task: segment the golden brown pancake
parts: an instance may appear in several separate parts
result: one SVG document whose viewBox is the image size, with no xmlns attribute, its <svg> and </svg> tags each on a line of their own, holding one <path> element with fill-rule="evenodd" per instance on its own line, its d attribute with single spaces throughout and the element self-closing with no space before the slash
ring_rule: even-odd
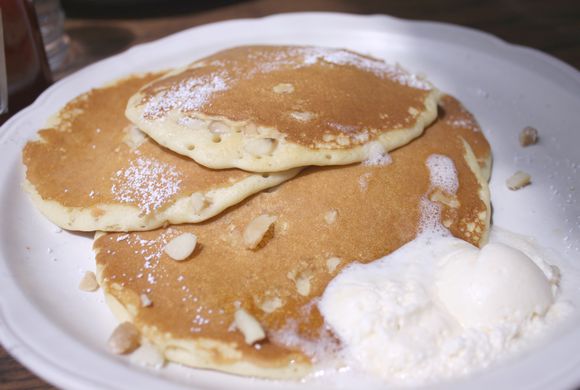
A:
<svg viewBox="0 0 580 390">
<path fill-rule="evenodd" d="M 366 160 L 379 150 L 387 151 L 400 147 L 419 135 L 436 118 L 438 91 L 429 83 L 397 67 L 380 60 L 342 49 L 292 46 L 243 46 L 222 51 L 173 72 L 149 84 L 129 100 L 126 114 L 131 121 L 161 144 L 206 166 L 217 169 L 235 167 L 254 172 L 269 172 L 310 165 L 343 165 Z"/>
<path fill-rule="evenodd" d="M 323 340 L 334 339 L 323 331 L 323 321 L 315 303 L 329 282 L 343 267 L 354 261 L 366 263 L 385 256 L 416 237 L 420 228 L 422 204 L 429 198 L 441 209 L 440 220 L 453 235 L 478 246 L 486 242 L 490 211 L 487 183 L 482 176 L 477 160 L 488 162 L 491 158 L 490 149 L 476 122 L 459 122 L 472 117 L 451 97 L 442 100 L 441 118 L 419 138 L 392 153 L 392 164 L 376 166 L 358 164 L 341 167 L 311 167 L 282 185 L 254 196 L 217 217 L 197 225 L 182 225 L 142 233 L 108 234 L 98 237 L 94 245 L 100 281 L 114 312 L 120 317 L 131 321 L 172 360 L 197 367 L 211 368 L 246 375 L 277 378 L 300 377 L 310 369 L 311 355 L 298 345 L 315 345 Z M 447 193 L 432 184 L 426 162 L 433 155 L 448 156 L 454 163 L 459 184 L 456 194 Z M 243 335 L 233 327 L 234 313 L 239 306 L 258 319 L 269 337 L 253 345 L 246 344 Z M 257 217 L 264 214 L 277 217 L 274 227 L 255 250 L 245 249 L 242 236 L 246 226 Z M 163 252 L 169 240 L 185 232 L 197 235 L 198 246 L 188 259 L 177 263 Z M 154 303 L 148 307 L 141 307 L 140 294 L 145 294 Z M 292 339 L 302 341 L 294 346 Z"/>
<path fill-rule="evenodd" d="M 39 134 L 40 140 L 29 142 L 24 148 L 23 159 L 27 168 L 25 185 L 34 203 L 52 222 L 66 229 L 92 231 L 96 230 L 111 231 L 142 230 L 153 229 L 167 223 L 197 222 L 209 218 L 254 193 L 277 184 L 295 175 L 298 171 L 259 175 L 235 169 L 214 171 L 161 147 L 133 126 L 123 115 L 127 99 L 146 83 L 158 78 L 160 73 L 138 76 L 133 76 L 102 88 L 94 89 L 76 98 L 65 106 Z"/>
</svg>

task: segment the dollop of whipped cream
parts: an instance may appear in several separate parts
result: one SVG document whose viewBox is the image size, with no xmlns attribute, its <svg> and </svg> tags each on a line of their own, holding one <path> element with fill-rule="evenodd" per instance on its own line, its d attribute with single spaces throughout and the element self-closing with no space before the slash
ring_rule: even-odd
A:
<svg viewBox="0 0 580 390">
<path fill-rule="evenodd" d="M 525 254 L 519 250 L 502 243 L 490 243 L 479 250 L 468 245 L 445 257 L 436 274 L 436 292 L 439 299 L 451 315 L 464 327 L 490 329 L 502 324 L 522 324 L 536 316 L 544 316 L 554 302 L 555 288 L 558 282 L 558 272 L 553 272 L 549 277 Z"/>
<path fill-rule="evenodd" d="M 326 322 L 344 345 L 345 361 L 354 369 L 372 373 L 389 382 L 400 384 L 417 384 L 459 376 L 487 366 L 518 344 L 523 339 L 541 329 L 558 293 L 559 273 L 557 268 L 546 263 L 536 254 L 528 255 L 506 244 L 491 243 L 480 249 L 459 239 L 424 234 L 387 256 L 369 264 L 355 263 L 343 270 L 327 287 L 318 306 Z"/>
</svg>

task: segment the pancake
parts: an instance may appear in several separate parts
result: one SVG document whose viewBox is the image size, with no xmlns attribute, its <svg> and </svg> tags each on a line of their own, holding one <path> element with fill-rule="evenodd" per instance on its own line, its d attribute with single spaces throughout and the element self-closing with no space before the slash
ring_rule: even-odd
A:
<svg viewBox="0 0 580 390">
<path fill-rule="evenodd" d="M 475 156 L 483 178 L 486 182 L 490 180 L 491 174 L 492 163 L 490 146 L 485 137 L 473 136 L 468 135 L 471 131 L 476 133 L 481 131 L 479 124 L 473 114 L 468 111 L 458 100 L 451 96 L 447 95 L 442 95 L 439 105 L 439 116 L 447 125 L 464 132 L 463 136 L 468 142 Z"/>
<path fill-rule="evenodd" d="M 28 191 L 35 206 L 52 222 L 65 229 L 88 231 L 100 230 L 109 231 L 148 230 L 170 223 L 198 222 L 214 216 L 226 208 L 261 190 L 279 184 L 295 175 L 298 170 L 268 174 L 252 174 L 236 169 L 213 171 L 158 145 L 128 121 L 124 115 L 127 99 L 146 83 L 158 78 L 160 73 L 131 77 L 102 88 L 94 89 L 72 100 L 39 133 L 39 140 L 29 142 L 24 148 L 23 159 L 27 169 L 24 187 Z"/>
<path fill-rule="evenodd" d="M 438 92 L 430 83 L 384 61 L 342 49 L 290 46 L 244 46 L 222 51 L 177 70 L 146 86 L 130 99 L 126 113 L 129 119 L 159 143 L 208 167 L 218 169 L 235 167 L 254 172 L 271 172 L 309 165 L 342 165 L 363 161 L 404 145 L 419 135 L 436 117 Z"/>
<path fill-rule="evenodd" d="M 412 240 L 427 225 L 435 223 L 445 225 L 453 235 L 480 247 L 487 240 L 490 218 L 489 191 L 477 160 L 488 166 L 491 155 L 488 143 L 476 124 L 456 100 L 449 97 L 442 100 L 441 118 L 419 138 L 392 153 L 392 164 L 378 166 L 355 164 L 342 167 L 311 167 L 283 185 L 257 194 L 217 217 L 199 224 L 175 226 L 142 233 L 108 234 L 97 236 L 94 245 L 99 280 L 112 310 L 120 320 L 129 320 L 171 360 L 195 367 L 210 368 L 238 374 L 272 378 L 296 378 L 304 376 L 319 357 L 314 351 L 332 347 L 337 341 L 324 327 L 316 302 L 331 279 L 344 267 L 354 261 L 365 263 L 378 259 Z M 252 345 L 246 344 L 244 335 L 235 326 L 235 313 L 241 308 L 258 320 L 268 337 Z M 192 255 L 183 261 L 174 261 L 163 252 L 167 243 L 184 233 L 193 233 L 199 243 Z M 263 214 L 277 218 L 256 249 L 245 247 L 246 227 Z M 438 164 L 456 179 L 457 188 L 446 184 L 437 173 Z M 152 304 L 145 307 L 140 303 L 143 293 Z"/>
</svg>

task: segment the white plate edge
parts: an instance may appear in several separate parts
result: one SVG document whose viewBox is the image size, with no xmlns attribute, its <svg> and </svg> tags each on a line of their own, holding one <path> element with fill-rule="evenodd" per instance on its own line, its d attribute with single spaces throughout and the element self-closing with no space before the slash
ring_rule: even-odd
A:
<svg viewBox="0 0 580 390">
<path fill-rule="evenodd" d="M 91 73 L 120 59 L 125 57 L 131 53 L 145 50 L 152 45 L 177 39 L 179 35 L 186 35 L 193 30 L 201 31 L 221 28 L 224 25 L 243 24 L 248 23 L 252 24 L 269 22 L 281 18 L 285 19 L 298 18 L 342 18 L 354 22 L 371 19 L 375 19 L 384 22 L 412 26 L 412 28 L 435 29 L 445 33 L 461 32 L 470 36 L 464 39 L 470 41 L 475 41 L 493 50 L 501 50 L 510 56 L 506 59 L 521 65 L 520 61 L 530 57 L 541 61 L 546 66 L 554 67 L 560 72 L 565 72 L 567 77 L 573 78 L 576 82 L 580 83 L 580 73 L 570 65 L 550 55 L 535 49 L 509 43 L 491 34 L 467 27 L 438 22 L 407 20 L 385 15 L 360 15 L 343 13 L 321 12 L 300 12 L 271 15 L 260 18 L 251 18 L 227 20 L 194 27 L 178 32 L 154 41 L 136 45 L 124 51 L 90 65 L 55 83 L 40 95 L 35 102 L 15 115 L 0 128 L 0 144 L 11 134 L 3 129 L 12 127 L 27 117 L 39 106 L 43 105 L 45 101 L 49 100 L 53 92 L 83 77 L 84 73 Z M 87 382 L 87 378 L 79 375 L 72 378 L 68 376 L 70 372 L 44 358 L 40 352 L 35 350 L 33 346 L 28 344 L 6 325 L 12 320 L 8 317 L 3 297 L 7 296 L 6 292 L 13 291 L 4 283 L 0 283 L 0 342 L 4 345 L 10 345 L 11 352 L 15 358 L 32 371 L 54 383 L 62 387 L 79 389 L 81 385 L 88 389 L 103 388 L 92 382 Z M 559 384 L 564 386 L 576 383 L 574 377 L 560 378 Z M 48 376 L 46 368 L 57 369 Z M 27 304 L 33 309 L 32 304 L 26 299 Z M 181 387 L 176 382 L 171 385 Z M 0 277 L 5 278 L 1 273 Z"/>
</svg>

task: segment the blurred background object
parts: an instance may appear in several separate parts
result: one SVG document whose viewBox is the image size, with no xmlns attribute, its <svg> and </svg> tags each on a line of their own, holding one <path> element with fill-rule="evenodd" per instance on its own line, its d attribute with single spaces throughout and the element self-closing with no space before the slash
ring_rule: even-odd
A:
<svg viewBox="0 0 580 390">
<path fill-rule="evenodd" d="M 419 19 L 453 23 L 486 31 L 510 42 L 532 47 L 549 53 L 576 67 L 580 68 L 580 1 L 576 0 L 456 0 L 296 0 L 289 1 L 271 0 L 28 0 L 0 0 L 3 9 L 13 3 L 33 1 L 36 8 L 53 79 L 58 80 L 94 62 L 125 50 L 134 45 L 150 41 L 197 25 L 238 18 L 267 16 L 275 13 L 317 11 L 345 12 L 359 14 L 385 14 L 408 19 Z M 12 105 L 11 110 L 13 115 L 17 106 Z"/>
<path fill-rule="evenodd" d="M 0 115 L 0 124 L 5 122 L 10 116 L 31 103 L 45 89 L 52 83 L 52 76 L 47 60 L 42 39 L 33 4 L 27 0 L 0 0 L 0 6 L 2 18 L 2 29 L 8 98 L 6 111 Z"/>
<path fill-rule="evenodd" d="M 4 45 L 2 15 L 0 8 L 0 115 L 6 113 L 8 110 L 8 88 L 7 83 L 6 62 Z"/>
<path fill-rule="evenodd" d="M 65 16 L 59 0 L 34 0 L 34 4 L 40 29 L 42 36 L 46 54 L 52 72 L 58 72 L 64 62 L 69 44 L 69 37 L 65 34 L 64 25 Z"/>
<path fill-rule="evenodd" d="M 150 17 L 161 17 L 182 15 L 227 6 L 236 3 L 244 2 L 246 0 L 62 0 L 63 7 L 65 8 L 67 16 L 71 18 L 126 19 L 140 19 Z"/>
</svg>

